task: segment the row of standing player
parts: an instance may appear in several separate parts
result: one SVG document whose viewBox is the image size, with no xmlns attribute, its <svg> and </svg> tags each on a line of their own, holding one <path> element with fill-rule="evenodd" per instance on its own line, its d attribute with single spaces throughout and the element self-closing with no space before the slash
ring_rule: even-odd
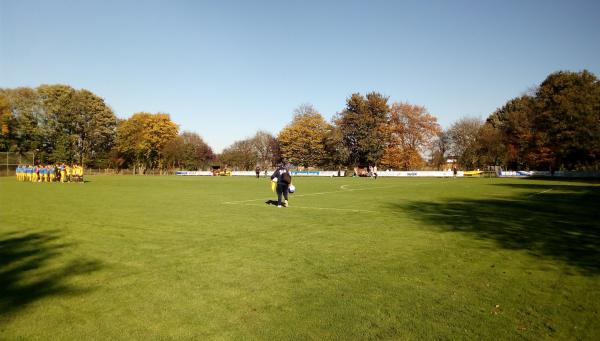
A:
<svg viewBox="0 0 600 341">
<path fill-rule="evenodd" d="M 67 165 L 63 163 L 62 164 L 50 165 L 19 165 L 16 169 L 16 175 L 17 181 L 26 182 L 63 182 L 61 183 L 70 182 L 83 182 L 83 167 L 76 164 L 72 165 Z"/>
</svg>

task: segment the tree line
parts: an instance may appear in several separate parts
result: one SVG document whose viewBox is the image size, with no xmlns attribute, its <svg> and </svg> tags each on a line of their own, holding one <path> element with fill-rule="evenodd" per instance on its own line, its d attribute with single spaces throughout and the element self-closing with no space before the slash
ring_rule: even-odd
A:
<svg viewBox="0 0 600 341">
<path fill-rule="evenodd" d="M 235 142 L 218 154 L 196 133 L 183 131 L 164 113 L 136 113 L 126 119 L 118 119 L 102 98 L 85 89 L 78 90 L 66 85 L 43 85 L 37 88 L 0 89 L 0 151 L 35 152 L 39 162 L 74 161 L 89 167 L 131 169 L 136 173 L 143 173 L 149 169 L 171 170 L 176 169 L 205 169 L 215 164 L 246 171 L 260 165 L 264 169 L 284 160 L 297 166 L 337 169 L 355 166 L 377 165 L 381 169 L 409 170 L 446 168 L 448 159 L 453 159 L 463 170 L 492 166 L 502 166 L 509 169 L 598 169 L 600 162 L 600 83 L 596 76 L 588 71 L 577 72 L 561 71 L 550 74 L 539 86 L 525 94 L 510 100 L 483 120 L 475 117 L 463 117 L 444 130 L 424 106 L 407 103 L 389 103 L 389 98 L 377 92 L 350 95 L 343 108 L 329 122 L 311 104 L 304 104 L 295 109 L 291 122 L 275 136 L 260 130 L 253 136 Z"/>
<path fill-rule="evenodd" d="M 180 132 L 177 124 L 172 121 L 169 114 L 140 112 L 133 114 L 129 119 L 118 119 L 111 108 L 105 103 L 104 99 L 85 89 L 78 90 L 66 85 L 44 85 L 34 88 L 0 89 L 0 151 L 21 153 L 34 152 L 36 162 L 47 164 L 59 162 L 78 163 L 87 167 L 100 168 L 132 169 L 136 173 L 143 173 L 149 169 L 165 170 L 178 168 L 199 169 L 207 166 L 215 157 L 213 151 L 198 134 L 190 132 Z"/>
</svg>

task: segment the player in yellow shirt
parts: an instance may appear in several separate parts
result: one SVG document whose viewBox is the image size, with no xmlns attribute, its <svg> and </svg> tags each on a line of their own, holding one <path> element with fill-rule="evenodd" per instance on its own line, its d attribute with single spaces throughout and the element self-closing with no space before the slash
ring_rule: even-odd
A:
<svg viewBox="0 0 600 341">
<path fill-rule="evenodd" d="M 45 166 L 40 166 L 39 169 L 39 182 L 45 182 L 46 174 L 46 170 Z"/>
<path fill-rule="evenodd" d="M 84 183 L 84 168 L 82 164 L 80 167 L 79 165 L 79 179 L 81 183 Z"/>
<path fill-rule="evenodd" d="M 32 182 L 37 182 L 38 180 L 39 173 L 39 169 L 38 165 L 35 165 L 33 168 L 32 178 Z"/>
<path fill-rule="evenodd" d="M 60 182 L 63 183 L 66 181 L 66 167 L 64 163 L 63 163 L 59 166 L 60 178 Z"/>
<path fill-rule="evenodd" d="M 72 167 L 72 174 L 71 181 L 76 183 L 79 182 L 79 166 L 76 164 L 75 163 Z"/>
<path fill-rule="evenodd" d="M 72 167 L 68 165 L 65 166 L 66 170 L 66 177 L 65 182 L 71 182 L 72 172 Z"/>
<path fill-rule="evenodd" d="M 49 168 L 49 172 L 50 182 L 55 182 L 56 176 L 56 171 L 57 169 L 55 165 L 50 165 Z"/>
</svg>

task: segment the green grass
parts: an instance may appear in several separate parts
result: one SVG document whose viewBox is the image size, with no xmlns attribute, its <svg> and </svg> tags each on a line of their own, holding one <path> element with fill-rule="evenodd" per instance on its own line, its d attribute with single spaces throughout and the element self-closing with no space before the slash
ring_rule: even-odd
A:
<svg viewBox="0 0 600 341">
<path fill-rule="evenodd" d="M 16 183 L 13 178 L 0 178 L 0 339 L 318 339 L 489 339 L 600 339 L 600 188 L 596 182 L 511 179 L 411 179 L 296 178 L 297 194 L 291 195 L 290 208 L 280 208 L 264 203 L 273 197 L 267 179 L 242 178 L 124 177 L 89 177 L 86 184 L 46 184 Z"/>
</svg>

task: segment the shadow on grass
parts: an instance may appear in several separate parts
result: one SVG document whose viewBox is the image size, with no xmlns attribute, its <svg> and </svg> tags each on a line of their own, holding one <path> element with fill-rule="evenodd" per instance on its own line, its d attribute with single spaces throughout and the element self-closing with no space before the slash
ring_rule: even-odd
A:
<svg viewBox="0 0 600 341">
<path fill-rule="evenodd" d="M 268 200 L 264 203 L 267 205 L 272 205 L 277 206 L 278 204 L 277 200 Z"/>
<path fill-rule="evenodd" d="M 583 183 L 592 185 L 596 184 L 600 184 L 600 179 L 598 178 L 575 177 L 549 177 L 545 176 L 547 177 L 528 177 L 521 179 L 524 180 L 540 180 L 545 181 L 562 182 Z"/>
<path fill-rule="evenodd" d="M 54 231 L 47 231 L 24 234 L 13 233 L 0 235 L 0 317 L 19 311 L 35 301 L 51 296 L 81 294 L 91 289 L 87 288 L 78 288 L 66 282 L 72 277 L 90 273 L 100 268 L 100 263 L 96 261 L 77 260 L 66 264 L 58 264 L 56 259 L 72 245 L 59 242 L 59 234 Z"/>
<path fill-rule="evenodd" d="M 441 202 L 410 202 L 406 204 L 392 204 L 393 209 L 408 212 L 415 218 L 442 230 L 472 234 L 479 238 L 494 240 L 502 247 L 509 249 L 526 250 L 536 256 L 557 259 L 577 267 L 585 274 L 600 274 L 600 188 L 580 185 L 516 183 L 518 184 L 497 184 L 491 186 L 510 186 L 528 191 L 512 197 L 502 198 L 467 199 L 463 198 Z"/>
</svg>

